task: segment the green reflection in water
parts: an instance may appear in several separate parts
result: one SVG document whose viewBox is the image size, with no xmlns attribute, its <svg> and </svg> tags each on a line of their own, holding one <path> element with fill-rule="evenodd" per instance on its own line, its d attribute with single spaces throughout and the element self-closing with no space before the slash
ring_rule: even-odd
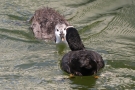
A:
<svg viewBox="0 0 135 90">
<path fill-rule="evenodd" d="M 40 1 L 34 0 L 18 0 L 11 1 L 7 0 L 1 0 L 0 3 L 0 36 L 0 85 L 2 90 L 8 89 L 21 90 L 19 89 L 26 90 L 32 89 L 41 90 L 54 90 L 52 89 L 61 90 L 73 90 L 71 89 L 80 90 L 117 90 L 134 89 L 135 85 L 135 66 L 134 68 L 135 60 L 134 42 L 135 34 L 135 23 L 134 25 L 135 17 L 135 0 L 81 0 L 69 1 L 65 0 L 61 1 L 55 0 L 44 0 Z M 105 68 L 101 71 L 99 79 L 94 79 L 93 76 L 82 77 L 78 77 L 71 79 L 64 79 L 68 74 L 62 71 L 60 67 L 59 63 L 63 55 L 69 51 L 69 49 L 66 45 L 62 44 L 56 45 L 51 42 L 46 42 L 39 40 L 35 39 L 31 31 L 28 29 L 30 25 L 27 21 L 29 17 L 33 15 L 35 10 L 42 7 L 46 7 L 47 6 L 52 7 L 61 13 L 67 19 L 70 24 L 76 27 L 79 32 L 83 42 L 86 48 L 94 50 L 100 53 L 103 57 L 106 63 Z"/>
</svg>

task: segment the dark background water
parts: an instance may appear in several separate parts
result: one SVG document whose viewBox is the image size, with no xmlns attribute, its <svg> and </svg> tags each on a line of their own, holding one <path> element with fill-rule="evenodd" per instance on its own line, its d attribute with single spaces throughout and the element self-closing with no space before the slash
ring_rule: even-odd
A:
<svg viewBox="0 0 135 90">
<path fill-rule="evenodd" d="M 62 90 L 97 90 L 130 90 L 135 90 L 135 28 L 135 0 L 67 0 L 31 0 L 16 0 L 12 1 L 8 0 L 1 0 L 0 3 L 0 90 Z M 30 24 L 26 21 L 34 14 L 34 11 L 40 8 L 48 6 L 55 9 L 65 16 L 65 17 L 71 25 L 75 26 L 78 30 L 80 34 L 84 44 L 86 48 L 96 51 L 102 55 L 104 59 L 106 64 L 105 68 L 101 71 L 99 79 L 94 79 L 93 76 L 77 77 L 73 79 L 65 79 L 63 78 L 69 75 L 65 73 L 60 69 L 59 63 L 62 57 L 69 49 L 62 50 L 57 47 L 54 42 L 46 42 L 35 39 L 32 33 L 29 29 Z"/>
</svg>

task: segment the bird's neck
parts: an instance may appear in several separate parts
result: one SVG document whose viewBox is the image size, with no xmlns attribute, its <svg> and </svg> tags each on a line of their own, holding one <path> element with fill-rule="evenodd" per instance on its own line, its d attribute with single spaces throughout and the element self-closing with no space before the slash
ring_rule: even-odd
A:
<svg viewBox="0 0 135 90">
<path fill-rule="evenodd" d="M 81 50 L 85 50 L 85 48 L 82 42 L 82 41 L 73 40 L 69 42 L 68 41 L 69 48 L 73 51 Z M 73 43 L 70 43 L 71 42 Z"/>
</svg>

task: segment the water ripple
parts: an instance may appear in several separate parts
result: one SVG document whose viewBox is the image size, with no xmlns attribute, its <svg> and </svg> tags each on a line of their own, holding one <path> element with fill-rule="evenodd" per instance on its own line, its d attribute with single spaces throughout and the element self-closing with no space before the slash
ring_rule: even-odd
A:
<svg viewBox="0 0 135 90">
<path fill-rule="evenodd" d="M 69 1 L 65 0 L 61 1 L 57 0 L 41 0 L 43 1 L 35 0 L 26 0 L 24 3 L 24 0 L 16 0 L 12 1 L 6 0 L 1 0 L 0 3 L 0 49 L 0 86 L 2 90 L 7 90 L 11 89 L 16 90 L 28 90 L 32 89 L 41 90 L 54 90 L 52 89 L 61 90 L 70 90 L 74 89 L 81 90 L 86 90 L 90 89 L 95 90 L 99 89 L 106 90 L 117 90 L 134 89 L 135 85 L 135 58 L 135 53 L 134 49 L 135 49 L 134 35 L 135 31 L 135 1 L 133 0 L 81 0 Z M 56 45 L 52 42 L 46 42 L 35 39 L 31 31 L 28 29 L 30 25 L 27 21 L 29 17 L 33 15 L 35 10 L 42 7 L 46 7 L 47 6 L 52 7 L 61 13 L 68 20 L 70 24 L 77 28 L 84 44 L 87 49 L 96 51 L 101 54 L 106 64 L 104 69 L 99 72 L 100 79 L 94 79 L 93 76 L 79 77 L 72 79 L 65 79 L 69 75 L 62 71 L 60 67 L 60 61 L 62 56 L 70 50 L 62 45 Z"/>
</svg>

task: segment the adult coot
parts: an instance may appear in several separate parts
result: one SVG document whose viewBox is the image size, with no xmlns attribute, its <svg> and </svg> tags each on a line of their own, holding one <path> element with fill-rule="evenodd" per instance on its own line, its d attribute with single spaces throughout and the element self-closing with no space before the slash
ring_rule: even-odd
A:
<svg viewBox="0 0 135 90">
<path fill-rule="evenodd" d="M 69 46 L 69 48 L 73 51 L 70 51 L 64 55 L 61 62 L 61 66 L 62 70 L 63 70 L 68 73 L 73 75 L 82 76 L 86 76 L 96 74 L 100 69 L 104 67 L 104 62 L 101 56 L 101 55 L 94 51 L 88 50 L 86 50 L 82 42 L 77 30 L 75 28 L 71 27 L 67 27 L 66 32 L 66 39 Z"/>
</svg>

